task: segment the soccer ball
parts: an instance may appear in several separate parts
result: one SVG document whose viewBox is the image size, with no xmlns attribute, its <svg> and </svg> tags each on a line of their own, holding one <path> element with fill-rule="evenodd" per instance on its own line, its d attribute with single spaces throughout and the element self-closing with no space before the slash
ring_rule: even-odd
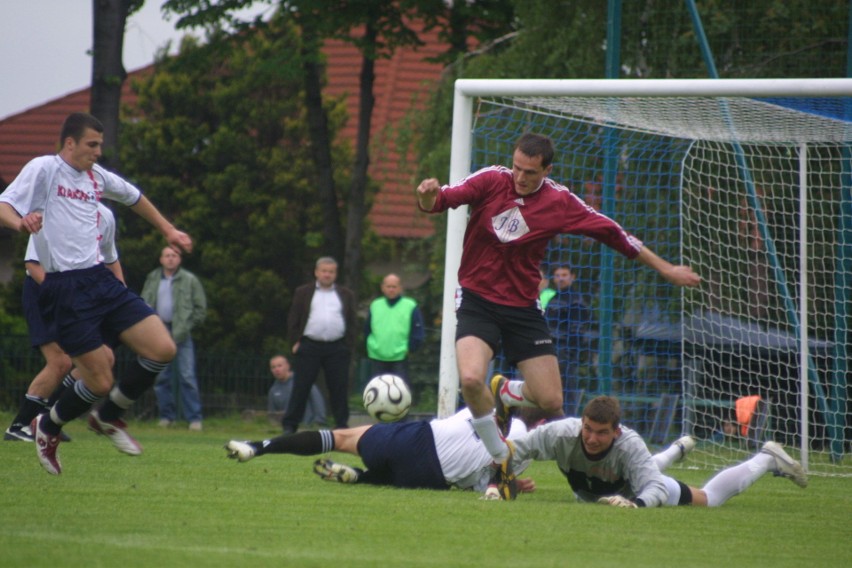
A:
<svg viewBox="0 0 852 568">
<path fill-rule="evenodd" d="M 401 377 L 390 374 L 383 374 L 375 377 L 368 382 L 363 393 L 363 401 L 365 409 L 373 418 L 382 422 L 393 422 L 401 419 L 408 413 L 411 403 L 411 394 L 405 382 Z"/>
</svg>

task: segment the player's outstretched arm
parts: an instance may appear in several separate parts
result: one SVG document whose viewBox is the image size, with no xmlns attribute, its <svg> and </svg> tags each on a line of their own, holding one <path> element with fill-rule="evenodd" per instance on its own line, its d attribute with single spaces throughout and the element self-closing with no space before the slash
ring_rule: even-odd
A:
<svg viewBox="0 0 852 568">
<path fill-rule="evenodd" d="M 190 236 L 174 227 L 143 194 L 137 203 L 130 207 L 131 209 L 146 220 L 163 234 L 169 244 L 178 248 L 187 253 L 192 252 L 193 244 Z"/>
<path fill-rule="evenodd" d="M 695 287 L 699 285 L 701 281 L 701 277 L 693 271 L 691 267 L 683 265 L 674 265 L 658 256 L 647 247 L 643 245 L 637 258 L 638 261 L 655 270 L 665 279 L 673 285 Z"/>
</svg>

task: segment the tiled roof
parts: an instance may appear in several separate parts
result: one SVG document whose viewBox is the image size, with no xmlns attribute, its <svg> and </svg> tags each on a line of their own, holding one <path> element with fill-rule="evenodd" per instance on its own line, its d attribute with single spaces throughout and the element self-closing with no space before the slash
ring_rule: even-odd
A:
<svg viewBox="0 0 852 568">
<path fill-rule="evenodd" d="M 431 235 L 433 231 L 432 221 L 417 209 L 413 194 L 416 183 L 413 156 L 408 156 L 403 167 L 393 142 L 387 140 L 388 130 L 395 129 L 414 104 L 424 104 L 430 86 L 436 83 L 442 70 L 440 65 L 423 61 L 440 53 L 445 48 L 439 43 L 436 32 L 420 34 L 426 45 L 416 50 L 409 48 L 398 50 L 392 58 L 376 60 L 374 92 L 375 100 L 371 129 L 371 160 L 369 175 L 380 187 L 369 215 L 372 227 L 380 236 L 414 238 Z M 0 121 L 0 189 L 10 183 L 26 163 L 34 157 L 56 152 L 58 147 L 58 126 L 69 113 L 89 110 L 90 92 L 87 88 L 24 111 Z M 361 69 L 361 54 L 350 44 L 338 40 L 328 42 L 324 49 L 328 62 L 328 83 L 324 93 L 329 96 L 345 95 L 350 117 L 342 134 L 354 143 L 357 133 L 359 76 Z M 132 106 L 137 99 L 130 87 L 132 78 L 151 69 L 150 65 L 130 73 L 122 91 L 122 105 Z"/>
<path fill-rule="evenodd" d="M 90 88 L 71 93 L 38 106 L 29 109 L 0 121 L 0 188 L 4 188 L 13 180 L 28 161 L 35 157 L 59 152 L 59 143 L 60 127 L 66 116 L 74 112 L 88 112 L 90 107 Z M 134 105 L 137 97 L 130 88 L 131 78 L 149 72 L 153 66 L 148 66 L 130 73 L 122 88 L 122 105 Z"/>
<path fill-rule="evenodd" d="M 388 131 L 399 127 L 399 122 L 405 118 L 414 105 L 423 105 L 428 98 L 429 90 L 438 80 L 443 69 L 441 65 L 424 61 L 441 53 L 446 48 L 438 41 L 437 32 L 420 33 L 425 45 L 416 50 L 409 48 L 397 50 L 393 58 L 376 60 L 374 92 L 375 105 L 372 117 L 369 172 L 371 179 L 380 185 L 370 213 L 370 220 L 375 231 L 381 236 L 414 238 L 428 236 L 434 232 L 432 222 L 427 215 L 418 211 L 413 194 L 417 182 L 414 156 L 410 154 L 402 164 L 393 140 L 388 140 Z M 359 77 L 361 70 L 361 57 L 359 52 L 349 44 L 339 40 L 328 41 L 324 48 L 328 63 L 328 82 L 325 93 L 330 96 L 346 95 L 349 119 L 342 135 L 355 142 L 358 127 Z"/>
</svg>

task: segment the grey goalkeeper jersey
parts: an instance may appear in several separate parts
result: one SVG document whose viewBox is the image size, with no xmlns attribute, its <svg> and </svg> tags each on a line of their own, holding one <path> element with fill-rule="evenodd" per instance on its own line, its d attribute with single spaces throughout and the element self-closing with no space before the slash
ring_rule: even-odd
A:
<svg viewBox="0 0 852 568">
<path fill-rule="evenodd" d="M 578 500 L 593 502 L 601 496 L 619 494 L 632 500 L 639 498 L 648 507 L 661 506 L 666 502 L 668 495 L 663 476 L 640 435 L 631 429 L 621 425 L 621 433 L 605 456 L 591 459 L 584 452 L 581 440 L 582 420 L 578 418 L 566 418 L 540 426 L 514 441 L 516 448 L 512 466 L 521 467 L 525 461 L 532 460 L 541 461 L 554 460 L 567 479 Z"/>
</svg>

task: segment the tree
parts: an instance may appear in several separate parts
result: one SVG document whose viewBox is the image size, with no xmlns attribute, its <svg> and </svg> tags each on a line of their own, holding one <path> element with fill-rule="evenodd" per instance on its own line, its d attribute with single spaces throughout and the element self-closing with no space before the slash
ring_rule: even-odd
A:
<svg viewBox="0 0 852 568">
<path fill-rule="evenodd" d="M 512 21 L 503 22 L 512 12 L 509 0 L 497 0 L 447 4 L 439 0 L 364 0 L 357 2 L 342 0 L 301 0 L 297 2 L 279 2 L 280 13 L 293 20 L 300 27 L 303 43 L 303 75 L 315 163 L 320 172 L 329 171 L 327 148 L 331 140 L 324 128 L 321 99 L 321 68 L 320 47 L 327 38 L 339 39 L 353 44 L 362 54 L 359 93 L 358 129 L 355 147 L 355 158 L 348 190 L 341 200 L 331 177 L 320 179 L 320 194 L 326 209 L 325 247 L 342 260 L 345 283 L 355 290 L 360 289 L 362 260 L 361 249 L 370 193 L 368 176 L 372 114 L 374 105 L 375 62 L 381 58 L 392 56 L 397 49 L 404 46 L 415 47 L 422 44 L 411 22 L 422 21 L 429 27 L 441 27 L 443 36 L 451 40 L 448 50 L 448 58 L 467 49 L 469 34 L 479 34 L 483 37 L 490 37 L 503 32 Z M 226 0 L 213 4 L 197 0 L 168 0 L 165 8 L 181 15 L 178 26 L 231 26 L 240 29 L 247 23 L 238 21 L 233 11 L 253 4 L 252 0 Z M 345 243 L 339 238 L 341 234 L 338 208 L 341 202 L 347 205 Z M 250 25 L 259 26 L 260 22 L 255 21 Z"/>
<path fill-rule="evenodd" d="M 117 149 L 119 130 L 119 114 L 122 87 L 127 75 L 122 60 L 125 27 L 127 18 L 144 5 L 144 0 L 93 0 L 93 35 L 90 113 L 99 118 L 104 126 L 104 151 L 101 160 L 102 165 L 115 170 L 120 167 Z"/>
<path fill-rule="evenodd" d="M 200 342 L 211 349 L 265 352 L 283 348 L 284 323 L 292 289 L 305 281 L 301 267 L 312 263 L 312 246 L 319 242 L 323 224 L 315 194 L 317 174 L 311 157 L 301 77 L 301 39 L 291 24 L 276 18 L 261 30 L 232 35 L 214 32 L 203 46 L 191 38 L 185 39 L 177 56 L 158 60 L 152 75 L 134 86 L 138 93 L 139 108 L 123 124 L 121 150 L 125 171 L 165 214 L 194 237 L 197 249 L 183 263 L 203 280 L 210 301 L 208 319 L 198 332 Z M 163 240 L 145 223 L 123 208 L 118 211 L 125 226 L 119 241 L 130 287 L 138 290 L 147 272 L 155 268 Z M 330 133 L 334 134 L 345 116 L 341 105 L 331 100 L 326 106 Z M 349 159 L 345 150 L 332 145 L 333 161 L 346 164 Z M 331 175 L 346 176 L 346 171 L 334 171 Z"/>
<path fill-rule="evenodd" d="M 311 144 L 312 155 L 318 175 L 317 183 L 322 204 L 323 220 L 323 242 L 330 255 L 343 261 L 344 242 L 335 181 L 332 174 L 333 166 L 327 114 L 323 104 L 322 91 L 323 73 L 322 60 L 320 52 L 321 40 L 308 22 L 301 26 L 302 35 L 301 51 L 302 63 L 302 77 Z"/>
<path fill-rule="evenodd" d="M 359 100 L 358 127 L 352 176 L 349 186 L 345 249 L 343 258 L 344 280 L 354 291 L 359 289 L 362 263 L 361 252 L 361 243 L 364 233 L 364 221 L 367 215 L 368 171 L 370 160 L 369 145 L 374 104 L 375 60 L 384 57 L 390 57 L 400 46 L 414 46 L 422 44 L 416 33 L 406 22 L 406 18 L 417 17 L 416 8 L 405 2 L 397 2 L 386 0 L 372 0 L 356 3 L 341 1 L 331 7 L 329 2 L 314 0 L 302 2 L 295 20 L 302 25 L 303 32 L 307 29 L 320 30 L 323 37 L 334 37 L 353 43 L 362 53 L 362 61 L 359 82 Z M 353 28 L 362 30 L 361 34 L 353 34 Z"/>
<path fill-rule="evenodd" d="M 421 169 L 417 179 L 449 171 L 450 141 L 454 81 L 459 78 L 603 78 L 605 69 L 607 3 L 599 0 L 526 0 L 516 2 L 518 8 L 512 21 L 513 31 L 503 42 L 486 43 L 471 54 L 457 58 L 447 70 L 442 84 L 434 88 L 427 108 L 416 113 L 410 129 L 421 134 L 414 138 L 416 159 Z M 845 77 L 849 2 L 815 3 L 802 0 L 738 3 L 725 0 L 709 0 L 699 3 L 706 33 L 721 77 Z M 621 70 L 624 77 L 661 78 L 708 77 L 689 14 L 682 0 L 641 0 L 634 2 L 623 2 Z M 437 216 L 431 272 L 433 286 L 440 287 L 442 283 L 444 241 L 443 216 Z"/>
<path fill-rule="evenodd" d="M 354 290 L 359 290 L 361 279 L 361 242 L 364 233 L 368 180 L 370 128 L 374 103 L 373 86 L 375 78 L 374 67 L 376 58 L 390 56 L 400 45 L 418 45 L 417 34 L 405 23 L 405 17 L 414 15 L 416 3 L 385 0 L 366 0 L 356 3 L 344 1 L 303 0 L 297 3 L 280 3 L 279 15 L 293 20 L 300 28 L 302 40 L 303 77 L 315 165 L 321 174 L 320 189 L 326 223 L 324 248 L 341 261 L 345 283 Z M 320 50 L 323 40 L 332 37 L 351 42 L 361 50 L 363 56 L 359 92 L 358 130 L 352 174 L 345 200 L 348 207 L 345 240 L 341 238 L 342 233 L 338 208 L 341 201 L 332 177 L 328 174 L 334 167 L 329 163 L 331 139 L 326 126 L 321 93 L 322 80 Z M 251 5 L 250 1 L 226 1 L 212 7 L 206 3 L 193 0 L 171 0 L 165 4 L 166 8 L 185 15 L 178 22 L 178 27 L 185 26 L 237 24 L 229 10 Z M 363 34 L 353 36 L 351 29 L 363 28 Z"/>
</svg>

